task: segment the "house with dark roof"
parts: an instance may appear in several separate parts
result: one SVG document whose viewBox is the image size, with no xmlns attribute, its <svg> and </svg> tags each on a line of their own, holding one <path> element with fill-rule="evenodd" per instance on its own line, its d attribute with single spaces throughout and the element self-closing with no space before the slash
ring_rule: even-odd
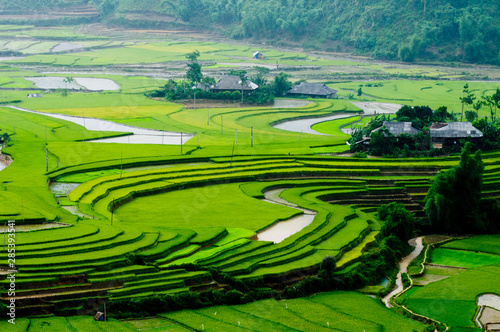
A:
<svg viewBox="0 0 500 332">
<path fill-rule="evenodd" d="M 257 89 L 258 85 L 248 80 L 242 83 L 241 77 L 234 75 L 228 75 L 224 76 L 211 88 L 212 92 L 223 92 L 227 91 L 231 92 L 238 91 L 248 94 Z"/>
<path fill-rule="evenodd" d="M 306 96 L 314 98 L 335 98 L 336 96 L 337 90 L 328 87 L 324 84 L 320 83 L 307 83 L 303 82 L 298 85 L 292 87 L 287 93 L 288 95 L 293 96 Z"/>
<path fill-rule="evenodd" d="M 451 122 L 447 123 L 433 123 L 429 130 L 433 145 L 436 148 L 441 148 L 445 146 L 451 146 L 457 144 L 459 139 L 464 139 L 468 138 L 475 139 L 483 137 L 483 133 L 469 122 Z"/>
<path fill-rule="evenodd" d="M 381 130 L 385 126 L 391 134 L 397 137 L 403 134 L 406 134 L 410 136 L 414 136 L 421 131 L 417 129 L 412 126 L 412 122 L 403 122 L 387 121 L 383 121 L 383 125 L 381 127 L 374 129 L 371 133 Z"/>
</svg>

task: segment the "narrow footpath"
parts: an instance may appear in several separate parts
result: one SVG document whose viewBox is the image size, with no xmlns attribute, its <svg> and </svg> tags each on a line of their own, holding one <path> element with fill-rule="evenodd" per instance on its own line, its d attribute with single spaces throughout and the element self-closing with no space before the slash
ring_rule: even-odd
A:
<svg viewBox="0 0 500 332">
<path fill-rule="evenodd" d="M 403 291 L 404 287 L 402 281 L 402 274 L 407 273 L 407 269 L 410 263 L 420 254 L 423 249 L 423 237 L 418 237 L 418 238 L 410 240 L 410 244 L 416 248 L 407 256 L 403 258 L 399 265 L 399 271 L 397 275 L 396 284 L 396 288 L 391 292 L 385 296 L 382 300 L 387 307 L 391 309 L 392 305 L 390 302 L 391 298 Z"/>
</svg>

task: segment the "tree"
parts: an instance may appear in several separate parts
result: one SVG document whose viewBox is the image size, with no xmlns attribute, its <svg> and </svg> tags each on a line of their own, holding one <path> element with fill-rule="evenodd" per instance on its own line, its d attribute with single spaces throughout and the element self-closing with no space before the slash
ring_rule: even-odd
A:
<svg viewBox="0 0 500 332">
<path fill-rule="evenodd" d="M 496 115 L 494 111 L 495 107 L 495 103 L 492 97 L 492 96 L 483 95 L 482 97 L 481 95 L 482 103 L 482 104 L 489 107 L 490 111 L 491 118 L 494 122 L 495 118 L 495 114 Z"/>
<path fill-rule="evenodd" d="M 239 74 L 240 80 L 239 84 L 241 85 L 241 102 L 243 105 L 244 93 L 243 89 L 245 84 L 247 80 L 246 75 L 247 72 L 245 70 L 241 70 Z"/>
<path fill-rule="evenodd" d="M 252 77 L 253 82 L 259 86 L 259 87 L 263 86 L 267 84 L 267 80 L 265 76 L 265 75 L 269 74 L 270 70 L 269 68 L 257 66 L 253 66 L 257 73 L 254 77 Z"/>
<path fill-rule="evenodd" d="M 496 117 L 496 111 L 500 106 L 500 88 L 497 87 L 496 91 L 495 92 L 492 96 L 492 99 L 494 103 L 495 107 L 495 119 Z"/>
<path fill-rule="evenodd" d="M 363 94 L 361 86 L 359 89 L 358 87 L 357 94 L 358 97 L 362 96 L 362 92 Z"/>
<path fill-rule="evenodd" d="M 188 52 L 185 56 L 189 61 L 193 62 L 197 62 L 198 57 L 200 56 L 200 52 L 197 50 L 194 51 L 189 53 Z"/>
<path fill-rule="evenodd" d="M 320 268 L 319 276 L 326 279 L 330 279 L 333 277 L 333 273 L 336 267 L 336 262 L 334 257 L 330 256 L 325 256 L 322 261 Z"/>
<path fill-rule="evenodd" d="M 470 105 L 472 105 L 475 99 L 476 99 L 473 93 L 469 91 L 469 87 L 467 82 L 464 86 L 463 92 L 463 96 L 461 97 L 460 98 L 462 106 L 461 119 L 460 121 L 462 122 L 463 120 L 464 112 L 464 108 L 465 104 Z"/>
<path fill-rule="evenodd" d="M 476 112 L 472 111 L 465 111 L 465 117 L 467 121 L 472 123 L 477 119 L 477 115 Z"/>
<path fill-rule="evenodd" d="M 413 237 L 416 226 L 416 221 L 414 215 L 405 208 L 404 204 L 395 202 L 383 205 L 378 208 L 378 214 L 380 219 L 386 221 L 381 228 L 381 232 L 384 237 L 395 236 L 401 240 L 406 241 Z"/>
<path fill-rule="evenodd" d="M 186 54 L 185 57 L 191 62 L 187 64 L 188 68 L 188 69 L 186 73 L 186 79 L 194 83 L 199 83 L 203 79 L 203 75 L 201 71 L 201 66 L 197 61 L 197 60 L 200 55 L 199 50 L 194 51 Z"/>
<path fill-rule="evenodd" d="M 484 170 L 480 149 L 472 155 L 470 142 L 467 142 L 461 153 L 459 165 L 456 166 L 447 171 L 440 172 L 435 178 L 425 198 L 425 212 L 430 223 L 436 231 L 445 232 L 461 233 L 470 232 L 482 232 L 486 231 L 485 218 L 481 217 L 479 206 L 481 199 L 482 177 Z"/>
<path fill-rule="evenodd" d="M 287 91 L 291 88 L 292 84 L 288 79 L 291 76 L 285 73 L 281 72 L 276 76 L 275 76 L 273 85 L 275 94 L 277 96 L 281 96 L 285 95 Z"/>
<path fill-rule="evenodd" d="M 437 109 L 437 110 L 433 112 L 433 117 L 434 121 L 439 122 L 446 122 L 447 120 L 451 120 L 453 119 L 453 115 L 448 112 L 446 106 L 442 106 Z"/>
</svg>

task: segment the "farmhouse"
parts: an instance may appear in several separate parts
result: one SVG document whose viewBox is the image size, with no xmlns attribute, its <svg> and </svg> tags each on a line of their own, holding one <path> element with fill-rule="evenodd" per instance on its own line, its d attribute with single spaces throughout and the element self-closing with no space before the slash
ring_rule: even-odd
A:
<svg viewBox="0 0 500 332">
<path fill-rule="evenodd" d="M 306 83 L 304 82 L 299 85 L 292 87 L 287 93 L 288 95 L 293 96 L 307 96 L 315 98 L 335 98 L 336 96 L 337 90 L 328 87 L 324 84 L 318 83 Z"/>
<path fill-rule="evenodd" d="M 228 75 L 221 78 L 214 87 L 211 88 L 212 92 L 223 92 L 227 91 L 231 92 L 238 91 L 242 91 L 247 94 L 251 93 L 252 91 L 257 89 L 258 85 L 248 80 L 242 83 L 241 77 L 234 75 Z"/>
<path fill-rule="evenodd" d="M 253 53 L 253 58 L 256 59 L 261 60 L 259 59 L 263 59 L 267 58 L 259 51 L 256 51 L 258 52 Z"/>
<path fill-rule="evenodd" d="M 417 129 L 412 126 L 412 122 L 401 122 L 387 121 L 383 121 L 383 125 L 380 127 L 375 129 L 370 133 L 376 132 L 383 128 L 384 127 L 386 127 L 391 134 L 397 137 L 403 134 L 407 134 L 408 135 L 413 136 L 420 132 L 421 131 Z"/>
<path fill-rule="evenodd" d="M 430 128 L 430 135 L 432 139 L 433 146 L 436 148 L 441 148 L 445 146 L 451 146 L 457 144 L 459 139 L 471 138 L 474 139 L 483 137 L 483 133 L 475 127 L 469 122 L 452 122 L 448 123 L 433 123 Z"/>
</svg>

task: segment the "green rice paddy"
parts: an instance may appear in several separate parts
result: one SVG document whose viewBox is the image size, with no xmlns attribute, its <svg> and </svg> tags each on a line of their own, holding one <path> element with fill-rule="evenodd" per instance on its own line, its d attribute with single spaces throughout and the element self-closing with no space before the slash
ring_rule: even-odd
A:
<svg viewBox="0 0 500 332">
<path fill-rule="evenodd" d="M 143 329 L 179 331 L 198 330 L 316 331 L 333 329 L 351 331 L 422 331 L 424 326 L 382 306 L 378 301 L 356 292 L 335 292 L 279 302 L 271 299 L 239 306 L 222 306 L 189 311 L 168 312 L 144 321 L 108 321 L 106 327 L 90 318 L 87 303 L 105 300 L 109 303 L 192 292 L 218 286 L 207 271 L 215 269 L 243 282 L 255 282 L 297 272 L 316 271 L 325 256 L 334 256 L 337 262 L 336 276 L 341 277 L 362 265 L 365 258 L 376 246 L 382 224 L 373 212 L 382 200 L 394 200 L 414 185 L 426 186 L 437 171 L 458 164 L 458 156 L 411 159 L 355 159 L 321 154 L 348 150 L 340 126 L 365 125 L 369 118 L 359 118 L 359 109 L 346 99 L 316 100 L 304 107 L 275 109 L 268 106 L 184 109 L 182 105 L 146 98 L 143 93 L 164 86 L 165 80 L 142 76 L 92 73 L 91 77 L 111 79 L 121 86 L 119 91 L 99 93 L 71 92 L 63 98 L 60 91 L 43 92 L 43 98 L 26 98 L 28 93 L 41 91 L 24 78 L 38 75 L 67 77 L 63 74 L 44 74 L 8 65 L 72 67 L 77 71 L 86 66 L 99 69 L 112 65 L 174 64 L 185 59 L 185 54 L 199 49 L 205 68 L 219 70 L 251 61 L 252 47 L 210 42 L 149 41 L 140 43 L 117 41 L 64 29 L 0 26 L 0 49 L 25 53 L 26 58 L 8 61 L 0 78 L 3 100 L 31 110 L 104 119 L 138 127 L 195 134 L 180 150 L 180 146 L 90 143 L 86 140 L 117 135 L 106 131 L 92 131 L 65 121 L 2 107 L 0 114 L 0 130 L 13 138 L 3 149 L 15 162 L 0 172 L 0 222 L 15 220 L 17 225 L 61 222 L 68 227 L 17 233 L 16 243 L 19 308 L 33 314 L 56 313 L 57 317 L 18 318 L 16 331 L 93 330 L 125 331 Z M 414 290 L 405 299 L 409 308 L 455 327 L 473 327 L 474 298 L 482 292 L 499 292 L 493 279 L 498 276 L 499 252 L 495 235 L 450 242 L 433 252 L 432 263 L 470 269 L 445 279 Z M 415 81 L 391 80 L 378 87 L 363 87 L 363 96 L 352 101 L 372 101 L 448 107 L 457 113 L 464 81 Z M 324 59 L 296 52 L 260 49 L 268 58 L 260 63 L 272 65 L 343 67 L 355 66 L 386 71 L 390 69 L 354 61 Z M 256 233 L 304 212 L 297 208 L 312 210 L 315 214 L 311 223 L 278 243 L 254 240 Z M 293 118 L 330 115 L 349 111 L 353 117 L 314 125 L 313 129 L 326 134 L 321 136 L 277 130 L 271 124 Z M 490 194 L 498 195 L 496 170 L 500 161 L 500 153 L 484 153 Z M 81 184 L 66 197 L 55 197 L 48 189 L 48 182 Z M 83 45 L 86 51 L 66 54 L 47 54 L 63 40 Z M 471 89 L 479 96 L 497 89 L 499 83 L 470 82 Z M 329 84 L 345 96 L 364 82 L 346 82 Z M 262 201 L 267 190 L 278 189 L 277 198 L 289 202 L 287 206 Z M 41 292 L 41 302 L 23 303 L 21 296 L 32 296 L 33 292 Z M 38 40 L 12 40 L 6 35 L 15 32 Z M 73 206 L 83 217 L 67 212 L 62 206 Z M 443 305 L 444 311 L 435 309 L 432 300 Z M 191 271 L 186 264 L 196 264 L 199 270 Z M 7 323 L 0 320 L 0 331 L 5 329 Z M 85 74 L 70 74 L 74 77 L 90 77 Z M 484 106 L 480 115 L 490 115 Z M 8 264 L 3 254 L 0 265 Z"/>
</svg>

